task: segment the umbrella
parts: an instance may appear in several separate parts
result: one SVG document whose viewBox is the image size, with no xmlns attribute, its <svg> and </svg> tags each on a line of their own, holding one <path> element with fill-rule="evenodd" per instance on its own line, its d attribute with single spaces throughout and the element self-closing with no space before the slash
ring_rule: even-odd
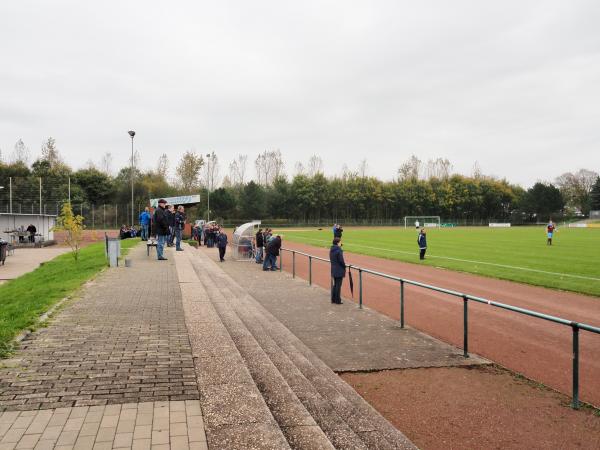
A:
<svg viewBox="0 0 600 450">
<path fill-rule="evenodd" d="M 353 299 L 353 293 L 354 285 L 352 275 L 351 268 L 348 269 L 349 278 L 350 292 L 351 290 L 352 297 Z"/>
</svg>

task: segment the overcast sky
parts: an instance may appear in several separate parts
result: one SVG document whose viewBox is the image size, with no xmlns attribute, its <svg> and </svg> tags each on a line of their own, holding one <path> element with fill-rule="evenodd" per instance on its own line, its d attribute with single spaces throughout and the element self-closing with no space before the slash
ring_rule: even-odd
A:
<svg viewBox="0 0 600 450">
<path fill-rule="evenodd" d="M 344 163 L 352 169 L 367 157 L 370 175 L 392 180 L 399 165 L 413 153 L 423 159 L 447 157 L 458 172 L 470 174 L 475 160 L 485 172 L 528 186 L 537 180 L 551 180 L 561 173 L 586 168 L 600 172 L 600 1 L 585 1 L 353 1 L 106 1 L 1 1 L 0 7 L 0 150 L 9 155 L 20 137 L 36 156 L 45 138 L 55 136 L 60 153 L 75 169 L 111 151 L 115 169 L 127 163 L 130 151 L 129 129 L 136 130 L 135 144 L 145 167 L 154 167 L 161 152 L 169 154 L 172 168 L 185 150 L 215 151 L 221 162 L 222 175 L 235 154 L 248 154 L 251 162 L 262 150 L 281 149 L 289 174 L 297 161 L 306 161 L 313 153 L 322 157 L 327 175 L 340 173 Z"/>
</svg>

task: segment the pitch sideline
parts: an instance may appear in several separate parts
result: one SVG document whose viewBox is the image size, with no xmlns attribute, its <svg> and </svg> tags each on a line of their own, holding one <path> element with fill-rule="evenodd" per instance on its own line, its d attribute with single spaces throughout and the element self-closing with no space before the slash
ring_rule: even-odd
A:
<svg viewBox="0 0 600 450">
<path fill-rule="evenodd" d="M 428 253 L 428 258 L 434 258 L 450 260 L 491 266 L 532 272 L 558 276 L 589 280 L 594 281 L 600 281 L 600 278 L 591 277 L 582 275 L 561 273 L 517 266 L 480 261 L 470 260 L 452 257 L 429 255 Z M 352 243 L 347 245 L 347 247 L 355 246 L 369 249 L 402 254 L 414 255 L 416 252 L 411 252 L 399 250 L 381 248 Z M 318 239 L 304 238 L 304 240 L 321 243 L 330 241 Z"/>
</svg>

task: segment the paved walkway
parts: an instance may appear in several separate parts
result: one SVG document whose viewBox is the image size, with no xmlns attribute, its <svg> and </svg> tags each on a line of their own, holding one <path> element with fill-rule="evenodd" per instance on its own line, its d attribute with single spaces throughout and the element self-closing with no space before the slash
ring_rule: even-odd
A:
<svg viewBox="0 0 600 450">
<path fill-rule="evenodd" d="M 0 417 L 0 449 L 27 448 L 119 448 L 206 448 L 195 373 L 174 261 L 160 262 L 146 256 L 144 246 L 139 246 L 129 253 L 134 263 L 132 268 L 121 267 L 108 270 L 87 287 L 82 298 L 69 305 L 54 318 L 50 326 L 38 330 L 22 343 L 20 349 L 11 359 L 0 361 L 0 411 L 5 411 Z"/>
<path fill-rule="evenodd" d="M 331 305 L 330 292 L 317 285 L 309 286 L 307 281 L 299 278 L 293 279 L 290 273 L 282 272 L 262 272 L 262 266 L 251 262 L 228 261 L 220 266 L 230 276 L 313 351 L 330 367 L 337 372 L 360 371 L 485 364 L 490 362 L 473 354 L 468 358 L 464 358 L 462 350 L 433 338 L 410 327 L 400 328 L 399 322 L 366 307 L 360 310 L 355 302 L 347 301 L 342 305 Z M 213 261 L 218 261 L 218 255 L 213 251 L 202 249 Z"/>
<path fill-rule="evenodd" d="M 169 261 L 159 262 L 140 245 L 129 253 L 134 267 L 109 269 L 86 287 L 83 297 L 65 306 L 48 327 L 33 333 L 10 360 L 0 361 L 0 450 L 20 448 L 101 449 L 107 448 L 198 449 L 415 449 L 414 445 L 339 377 L 330 366 L 344 370 L 464 363 L 457 350 L 412 330 L 399 330 L 396 323 L 370 310 L 359 312 L 354 305 L 332 306 L 327 300 L 327 293 L 284 274 L 249 270 L 247 263 L 215 263 L 214 252 L 189 248 L 180 254 L 168 249 Z"/>
<path fill-rule="evenodd" d="M 0 265 L 0 284 L 4 282 L 18 277 L 28 272 L 35 270 L 42 263 L 48 261 L 61 254 L 68 252 L 70 248 L 59 246 L 51 246 L 53 247 L 33 248 L 18 248 L 14 250 L 14 255 L 8 255 L 4 265 Z"/>
</svg>

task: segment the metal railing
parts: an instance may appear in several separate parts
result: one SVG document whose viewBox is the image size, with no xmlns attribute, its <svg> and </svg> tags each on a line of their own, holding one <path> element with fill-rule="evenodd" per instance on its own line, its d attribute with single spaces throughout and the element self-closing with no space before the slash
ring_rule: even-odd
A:
<svg viewBox="0 0 600 450">
<path fill-rule="evenodd" d="M 544 320 L 571 327 L 572 331 L 572 347 L 573 351 L 572 362 L 572 408 L 579 409 L 580 404 L 579 397 L 579 330 L 600 334 L 600 328 L 586 324 L 526 309 L 468 294 L 423 283 L 375 271 L 347 263 L 347 269 L 358 271 L 359 308 L 363 309 L 363 272 L 376 276 L 399 282 L 400 290 L 400 327 L 404 329 L 405 323 L 404 305 L 405 301 L 405 285 L 415 286 L 461 298 L 463 302 L 463 354 L 464 358 L 469 358 L 468 345 L 468 303 L 472 301 Z M 281 248 L 281 252 L 279 269 L 283 271 L 283 252 L 288 252 L 292 254 L 292 277 L 296 277 L 296 254 L 308 257 L 308 283 L 312 286 L 312 261 L 316 260 L 330 263 L 329 259 L 322 258 L 317 256 L 294 250 Z"/>
</svg>

